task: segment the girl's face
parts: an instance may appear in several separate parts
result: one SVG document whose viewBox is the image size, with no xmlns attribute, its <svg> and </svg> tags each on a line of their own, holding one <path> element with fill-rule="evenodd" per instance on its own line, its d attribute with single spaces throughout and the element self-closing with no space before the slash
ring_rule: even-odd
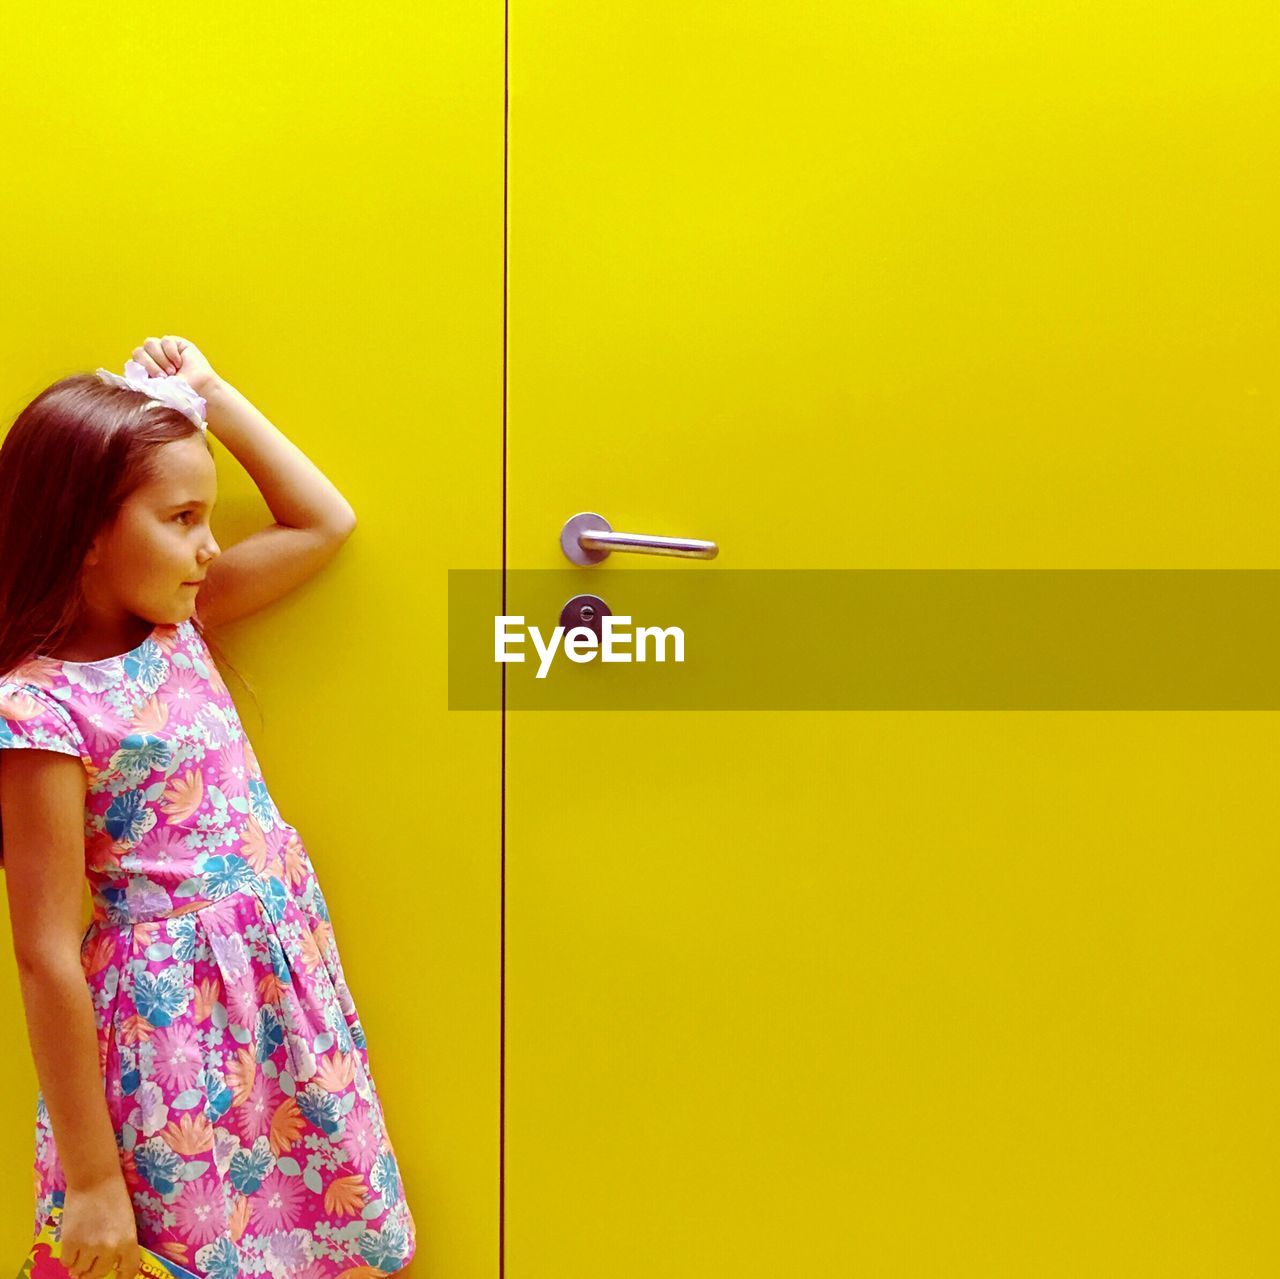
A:
<svg viewBox="0 0 1280 1279">
<path fill-rule="evenodd" d="M 156 475 L 126 498 L 115 520 L 94 539 L 84 561 L 82 588 L 89 608 L 103 618 L 131 613 L 155 623 L 183 621 L 190 617 L 196 603 L 197 585 L 220 550 L 208 524 L 216 498 L 216 468 L 203 436 L 193 436 L 159 446 L 156 451 Z"/>
</svg>

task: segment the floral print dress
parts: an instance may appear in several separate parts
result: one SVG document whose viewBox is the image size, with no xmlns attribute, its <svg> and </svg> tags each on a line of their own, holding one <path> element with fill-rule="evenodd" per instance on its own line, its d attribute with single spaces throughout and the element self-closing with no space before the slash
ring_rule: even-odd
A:
<svg viewBox="0 0 1280 1279">
<path fill-rule="evenodd" d="M 365 1037 L 342 968 L 324 897 L 305 846 L 271 799 L 229 692 L 195 624 L 160 624 L 128 654 L 89 663 L 34 657 L 0 679 L 0 748 L 35 748 L 79 756 L 86 770 L 85 865 L 94 911 L 81 945 L 81 962 L 93 1001 L 105 1095 L 142 1244 L 209 1279 L 268 1274 L 284 1279 L 363 1279 L 404 1269 L 415 1252 L 415 1230 L 368 1060 Z M 66 1185 L 42 1091 L 36 1104 L 35 1231 L 65 1197 Z"/>
</svg>

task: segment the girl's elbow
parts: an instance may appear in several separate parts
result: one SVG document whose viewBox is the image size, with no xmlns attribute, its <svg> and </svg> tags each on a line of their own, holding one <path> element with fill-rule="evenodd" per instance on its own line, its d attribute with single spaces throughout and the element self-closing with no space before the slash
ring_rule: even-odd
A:
<svg viewBox="0 0 1280 1279">
<path fill-rule="evenodd" d="M 42 984 L 60 984 L 71 978 L 84 980 L 79 939 L 38 938 L 14 945 L 15 964 L 25 981 Z"/>
</svg>

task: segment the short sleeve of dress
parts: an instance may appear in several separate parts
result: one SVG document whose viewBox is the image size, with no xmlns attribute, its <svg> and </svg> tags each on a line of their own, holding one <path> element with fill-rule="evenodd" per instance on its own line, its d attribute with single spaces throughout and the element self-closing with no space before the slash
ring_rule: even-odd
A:
<svg viewBox="0 0 1280 1279">
<path fill-rule="evenodd" d="M 85 758 L 88 754 L 83 737 L 69 714 L 51 695 L 33 685 L 0 681 L 0 749 L 11 748 L 40 749 Z"/>
</svg>

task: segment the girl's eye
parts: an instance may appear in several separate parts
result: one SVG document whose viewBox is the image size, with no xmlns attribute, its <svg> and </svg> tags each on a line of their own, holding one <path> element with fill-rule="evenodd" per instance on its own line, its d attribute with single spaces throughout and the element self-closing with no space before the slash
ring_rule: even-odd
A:
<svg viewBox="0 0 1280 1279">
<path fill-rule="evenodd" d="M 182 511 L 177 518 L 181 520 L 188 516 L 194 515 L 194 511 Z"/>
</svg>

